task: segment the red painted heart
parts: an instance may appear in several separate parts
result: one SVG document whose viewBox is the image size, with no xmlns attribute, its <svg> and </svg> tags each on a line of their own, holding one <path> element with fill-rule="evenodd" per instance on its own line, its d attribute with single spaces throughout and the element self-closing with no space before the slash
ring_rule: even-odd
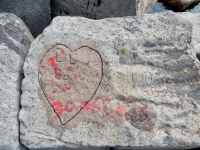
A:
<svg viewBox="0 0 200 150">
<path fill-rule="evenodd" d="M 39 70 L 40 78 L 38 75 L 40 85 L 43 92 L 49 103 L 55 111 L 56 115 L 60 120 L 61 124 L 65 124 L 77 115 L 82 109 L 94 96 L 100 85 L 102 79 L 103 69 L 103 64 L 101 56 L 98 51 L 88 46 L 83 46 L 77 49 L 72 50 L 62 45 L 58 45 L 47 51 L 42 60 L 40 66 Z"/>
</svg>

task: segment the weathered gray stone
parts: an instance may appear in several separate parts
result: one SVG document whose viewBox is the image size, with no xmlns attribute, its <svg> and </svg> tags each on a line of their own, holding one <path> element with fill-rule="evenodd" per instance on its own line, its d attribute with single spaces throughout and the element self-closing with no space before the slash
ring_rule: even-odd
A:
<svg viewBox="0 0 200 150">
<path fill-rule="evenodd" d="M 176 11 L 183 11 L 189 7 L 190 6 L 196 4 L 200 2 L 200 0 L 160 0 L 160 2 L 162 2 L 167 6 L 168 6 L 172 9 Z"/>
<path fill-rule="evenodd" d="M 170 149 L 174 148 L 185 149 L 200 146 L 200 87 L 199 79 L 200 71 L 200 63 L 196 56 L 196 52 L 193 43 L 193 27 L 191 22 L 184 17 L 185 13 L 174 13 L 170 11 L 164 13 L 134 17 L 114 18 L 104 19 L 96 21 L 80 17 L 56 17 L 51 24 L 44 31 L 32 44 L 24 66 L 25 79 L 23 81 L 21 102 L 22 108 L 20 112 L 21 142 L 31 149 L 40 149 L 44 148 L 48 149 L 83 148 L 115 146 L 119 146 L 122 148 L 162 148 Z"/>
<path fill-rule="evenodd" d="M 51 20 L 51 19 L 50 0 L 6 0 L 0 2 L 0 12 L 14 13 L 12 14 L 14 14 L 23 20 L 31 32 L 33 36 L 37 37 L 36 36 L 42 33 L 43 29 L 47 27 L 50 24 Z"/>
<path fill-rule="evenodd" d="M 26 54 L 27 54 L 31 41 L 33 41 L 33 38 L 29 31 L 21 19 L 12 14 L 0 13 L 0 138 L 0 150 L 18 150 L 23 148 L 19 143 L 19 122 L 18 118 L 20 103 L 21 88 L 22 74 L 22 68 Z"/>
</svg>

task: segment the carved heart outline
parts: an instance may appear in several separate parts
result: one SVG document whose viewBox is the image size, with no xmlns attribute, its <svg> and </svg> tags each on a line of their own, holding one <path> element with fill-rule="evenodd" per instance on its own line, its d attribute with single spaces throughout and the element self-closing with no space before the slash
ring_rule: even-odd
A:
<svg viewBox="0 0 200 150">
<path fill-rule="evenodd" d="M 94 48 L 88 45 L 83 45 L 79 47 L 74 50 L 72 50 L 67 46 L 62 44 L 58 44 L 54 46 L 47 51 L 46 52 L 43 58 L 41 59 L 40 64 L 38 70 L 38 81 L 43 94 L 44 94 L 45 97 L 47 101 L 53 110 L 60 122 L 63 126 L 65 125 L 74 118 L 82 111 L 85 106 L 86 105 L 92 100 L 100 86 L 103 78 L 103 60 L 101 54 Z M 77 111 L 75 115 L 73 117 L 69 118 L 69 120 L 65 122 L 62 122 L 61 118 L 60 117 L 57 113 L 56 111 L 48 99 L 47 95 L 46 95 L 44 90 L 43 89 L 41 82 L 41 78 L 42 78 L 39 72 L 40 68 L 41 63 L 42 65 L 43 60 L 48 53 L 57 46 L 63 46 L 70 50 L 71 52 L 72 53 L 81 49 L 82 48 L 88 48 L 93 51 L 97 53 L 100 59 L 101 63 L 101 67 L 100 70 L 101 68 L 100 80 L 98 85 L 91 96 L 89 100 L 87 100 L 87 102 L 81 107 L 79 111 Z M 73 58 L 71 58 L 74 60 L 77 60 Z"/>
</svg>

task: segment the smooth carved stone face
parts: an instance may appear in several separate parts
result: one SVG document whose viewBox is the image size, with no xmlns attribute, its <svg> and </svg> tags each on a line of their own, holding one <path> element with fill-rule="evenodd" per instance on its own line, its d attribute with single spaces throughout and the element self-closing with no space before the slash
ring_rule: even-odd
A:
<svg viewBox="0 0 200 150">
<path fill-rule="evenodd" d="M 39 75 L 39 80 L 41 88 L 47 100 L 54 110 L 56 115 L 53 117 L 57 118 L 58 117 L 60 121 L 63 126 L 65 124 L 75 117 L 81 110 L 94 96 L 101 82 L 103 73 L 102 68 L 103 62 L 102 64 L 102 59 L 98 51 L 86 46 L 81 47 L 73 51 L 66 47 L 61 45 L 57 45 L 48 51 L 46 53 L 40 64 L 39 73 L 41 77 Z"/>
</svg>

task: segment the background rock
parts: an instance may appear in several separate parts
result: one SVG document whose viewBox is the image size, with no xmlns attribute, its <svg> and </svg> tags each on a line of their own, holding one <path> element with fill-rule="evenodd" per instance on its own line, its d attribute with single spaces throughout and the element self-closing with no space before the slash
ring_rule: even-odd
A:
<svg viewBox="0 0 200 150">
<path fill-rule="evenodd" d="M 196 55 L 193 43 L 199 41 L 193 41 L 193 24 L 183 16 L 188 13 L 183 14 L 177 13 L 169 12 L 135 17 L 113 18 L 98 20 L 91 20 L 80 17 L 56 17 L 51 24 L 44 31 L 32 44 L 24 66 L 25 79 L 23 81 L 21 102 L 22 108 L 20 112 L 20 137 L 22 143 L 31 149 L 53 149 L 78 148 L 102 148 L 120 146 L 120 148 L 150 148 L 183 149 L 192 148 L 200 146 L 200 94 L 199 87 L 200 63 Z M 89 57 L 95 55 L 95 60 Z M 92 96 L 87 98 L 87 93 Z"/>
<path fill-rule="evenodd" d="M 152 13 L 156 13 L 165 11 L 172 10 L 173 12 L 173 9 L 169 7 L 165 6 L 164 6 L 162 2 L 160 2 L 160 0 L 153 6 L 153 7 L 150 12 L 152 15 Z M 185 10 L 186 12 L 195 13 L 199 13 L 200 11 L 200 3 L 196 4 L 195 6 L 189 7 Z"/>
<path fill-rule="evenodd" d="M 39 0 L 35 1 L 31 0 L 8 0 L 4 1 L 1 1 L 0 4 L 0 12 L 14 13 L 12 14 L 14 14 L 23 20 L 31 32 L 34 37 L 42 33 L 43 29 L 47 27 L 50 24 L 51 20 L 51 19 L 50 0 Z"/>
<path fill-rule="evenodd" d="M 151 14 L 156 13 L 167 11 L 170 9 L 164 8 L 166 7 L 162 4 L 164 3 L 158 2 L 157 1 L 153 7 L 150 12 Z"/>
<path fill-rule="evenodd" d="M 25 57 L 28 51 L 30 44 L 33 40 L 33 38 L 30 32 L 25 25 L 21 19 L 12 14 L 0 13 L 0 138 L 0 150 L 16 150 L 23 149 L 19 142 L 19 124 L 18 115 L 20 107 L 21 83 L 23 73 L 22 69 Z"/>
<path fill-rule="evenodd" d="M 110 0 L 84 0 L 80 1 L 66 0 L 61 0 L 59 1 L 55 0 L 51 0 L 52 17 L 59 16 L 81 16 L 92 19 L 98 19 L 114 17 L 132 16 L 143 14 L 149 12 L 157 0 L 149 0 L 151 1 L 143 0 L 125 0 L 127 1 L 120 0 L 116 1 Z"/>
<path fill-rule="evenodd" d="M 149 13 L 157 1 L 158 0 L 138 0 L 137 3 L 137 15 L 146 14 L 144 13 Z"/>
<path fill-rule="evenodd" d="M 165 5 L 169 7 L 173 10 L 178 11 L 185 11 L 188 7 L 196 4 L 200 2 L 200 0 L 159 0 L 159 1 L 164 3 Z"/>
<path fill-rule="evenodd" d="M 116 1 L 118 2 L 111 0 L 84 0 L 80 1 L 68 0 L 61 0 L 59 1 L 55 0 L 51 0 L 51 5 L 52 17 L 59 16 L 67 16 L 65 15 L 74 16 L 81 16 L 92 19 L 99 19 L 111 17 L 133 16 L 136 15 L 136 0 L 125 0 L 127 1 L 121 0 Z"/>
</svg>

